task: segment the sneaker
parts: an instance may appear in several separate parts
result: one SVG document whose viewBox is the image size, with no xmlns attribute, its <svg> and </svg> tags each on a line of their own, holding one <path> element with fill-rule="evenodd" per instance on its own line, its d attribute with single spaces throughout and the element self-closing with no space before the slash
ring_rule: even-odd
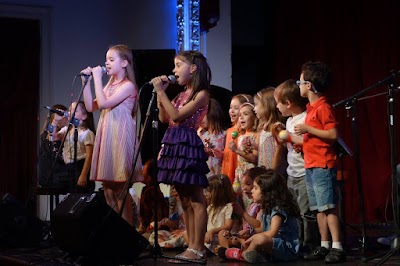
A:
<svg viewBox="0 0 400 266">
<path fill-rule="evenodd" d="M 328 255 L 325 258 L 325 263 L 329 264 L 336 263 L 341 263 L 346 261 L 346 258 L 345 251 L 333 248 L 332 248 Z"/>
<path fill-rule="evenodd" d="M 225 257 L 230 260 L 232 260 L 245 261 L 243 257 L 242 256 L 242 250 L 238 248 L 227 248 L 225 252 Z"/>
<path fill-rule="evenodd" d="M 311 253 L 304 255 L 304 259 L 309 260 L 321 260 L 325 258 L 328 255 L 329 251 L 324 247 L 316 247 Z"/>
<path fill-rule="evenodd" d="M 378 238 L 377 241 L 379 243 L 383 245 L 391 246 L 391 245 L 396 237 L 396 235 L 390 235 L 392 236 L 382 237 Z"/>
<path fill-rule="evenodd" d="M 268 259 L 259 252 L 255 251 L 257 250 L 253 250 L 251 251 L 245 252 L 243 255 L 244 260 L 250 263 L 264 263 L 268 262 Z"/>
</svg>

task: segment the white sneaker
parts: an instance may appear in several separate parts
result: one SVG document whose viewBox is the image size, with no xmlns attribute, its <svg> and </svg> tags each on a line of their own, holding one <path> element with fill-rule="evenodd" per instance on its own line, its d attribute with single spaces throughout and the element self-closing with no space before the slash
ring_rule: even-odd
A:
<svg viewBox="0 0 400 266">
<path fill-rule="evenodd" d="M 390 246 L 395 238 L 396 238 L 396 235 L 392 235 L 385 237 L 381 237 L 377 239 L 377 242 L 383 245 L 385 245 Z"/>
</svg>

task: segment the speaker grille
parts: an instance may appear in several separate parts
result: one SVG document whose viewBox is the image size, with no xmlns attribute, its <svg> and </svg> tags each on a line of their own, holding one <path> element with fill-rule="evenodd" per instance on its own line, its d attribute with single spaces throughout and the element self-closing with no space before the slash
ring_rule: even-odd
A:
<svg viewBox="0 0 400 266">
<path fill-rule="evenodd" d="M 58 247 L 74 256 L 82 256 L 86 257 L 91 261 L 102 264 L 105 263 L 130 263 L 136 259 L 144 249 L 148 246 L 149 242 L 107 205 L 102 197 L 97 193 L 92 194 L 69 194 L 57 207 L 53 212 L 51 218 L 51 232 Z"/>
</svg>

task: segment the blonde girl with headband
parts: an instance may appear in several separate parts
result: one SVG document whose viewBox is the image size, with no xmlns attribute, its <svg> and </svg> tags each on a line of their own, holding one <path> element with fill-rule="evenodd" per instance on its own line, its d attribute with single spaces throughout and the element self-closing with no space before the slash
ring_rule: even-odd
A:
<svg viewBox="0 0 400 266">
<path fill-rule="evenodd" d="M 229 144 L 232 140 L 237 146 L 238 137 L 240 133 L 239 126 L 239 112 L 241 104 L 247 102 L 252 101 L 252 96 L 248 94 L 238 94 L 232 97 L 229 109 L 229 114 L 232 124 L 232 126 L 226 130 L 226 138 L 223 152 L 222 165 L 222 173 L 228 176 L 232 184 L 233 184 L 235 177 L 235 172 L 237 165 L 237 155 L 229 148 Z"/>
<path fill-rule="evenodd" d="M 274 169 L 284 176 L 286 176 L 286 166 L 287 168 L 285 148 L 277 143 L 273 132 L 275 132 L 277 128 L 284 128 L 284 118 L 276 107 L 277 104 L 274 97 L 275 87 L 268 87 L 259 91 L 254 97 L 255 106 L 254 110 L 259 121 L 257 131 L 259 134 L 258 161 L 258 166 L 263 166 L 269 169 Z"/>
<path fill-rule="evenodd" d="M 99 66 L 86 68 L 81 71 L 82 75 L 82 82 L 85 83 L 85 75 L 89 79 L 83 91 L 84 102 L 87 110 L 90 112 L 100 111 L 100 115 L 93 150 L 93 155 L 90 174 L 90 180 L 95 181 L 102 182 L 104 194 L 107 204 L 117 212 L 122 214 L 121 217 L 133 226 L 133 220 L 132 197 L 128 196 L 124 205 L 124 197 L 126 194 L 126 187 L 132 185 L 128 183 L 132 172 L 134 173 L 132 182 L 142 181 L 142 163 L 140 155 L 137 157 L 136 165 L 133 165 L 135 155 L 138 154 L 138 139 L 136 133 L 136 114 L 138 103 L 138 88 L 133 67 L 134 63 L 131 49 L 125 45 L 114 45 L 109 48 L 106 54 L 105 64 L 109 78 L 107 83 L 103 86 L 103 69 Z M 94 90 L 92 93 L 91 82 L 94 86 Z"/>
<path fill-rule="evenodd" d="M 239 186 L 234 185 L 234 189 L 236 193 L 240 193 L 241 189 L 242 179 L 246 170 L 257 166 L 258 156 L 258 148 L 259 136 L 256 130 L 257 126 L 257 119 L 256 115 L 254 111 L 254 107 L 253 98 L 248 102 L 244 103 L 240 106 L 239 115 L 239 123 L 241 134 L 238 138 L 237 146 L 234 141 L 229 142 L 229 147 L 233 152 L 237 154 L 238 164 L 235 171 L 235 179 L 234 184 L 239 182 Z M 251 204 L 251 199 L 249 199 L 247 195 L 243 194 L 240 197 L 241 200 L 242 198 L 245 209 Z"/>
</svg>

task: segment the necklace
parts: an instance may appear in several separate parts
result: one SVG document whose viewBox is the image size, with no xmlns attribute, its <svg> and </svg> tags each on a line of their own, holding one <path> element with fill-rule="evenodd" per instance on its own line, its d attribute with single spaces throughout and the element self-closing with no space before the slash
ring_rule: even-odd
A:
<svg viewBox="0 0 400 266">
<path fill-rule="evenodd" d="M 124 80 L 125 82 L 125 78 L 117 82 L 114 81 L 110 86 L 114 86 L 113 87 L 118 85 L 122 83 Z"/>
</svg>

